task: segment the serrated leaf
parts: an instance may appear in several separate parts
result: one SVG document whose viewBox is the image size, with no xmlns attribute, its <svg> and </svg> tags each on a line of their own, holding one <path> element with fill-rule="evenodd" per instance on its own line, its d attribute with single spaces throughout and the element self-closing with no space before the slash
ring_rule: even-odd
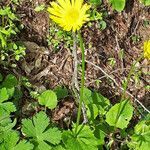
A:
<svg viewBox="0 0 150 150">
<path fill-rule="evenodd" d="M 128 142 L 128 146 L 132 149 L 139 150 L 148 150 L 150 147 L 150 119 L 147 120 L 146 118 L 145 120 L 141 121 L 136 125 L 134 129 L 134 133 L 131 137 L 131 140 L 132 141 Z"/>
<path fill-rule="evenodd" d="M 50 109 L 54 109 L 57 105 L 57 98 L 56 94 L 52 91 L 51 90 L 47 90 L 43 92 L 38 98 L 38 100 L 39 104 L 43 105 L 49 108 Z"/>
<path fill-rule="evenodd" d="M 76 136 L 74 136 L 75 128 L 74 126 L 73 131 L 74 132 L 68 131 L 64 131 L 63 136 L 63 142 L 64 142 L 67 149 L 68 150 L 86 150 L 84 149 L 89 150 L 98 150 L 97 146 L 98 144 L 97 145 L 97 140 L 94 135 L 89 126 L 85 125 L 80 125 L 78 128 L 78 135 Z"/>
<path fill-rule="evenodd" d="M 60 145 L 53 147 L 52 150 L 67 150 L 65 148 Z"/>
<path fill-rule="evenodd" d="M 7 135 L 7 132 L 11 130 L 16 124 L 17 120 L 16 122 L 16 118 L 11 124 L 9 121 L 6 126 L 2 126 L 2 125 L 1 123 L 0 130 L 1 134 L 3 132 L 5 135 L 5 131 Z M 1 122 L 3 123 L 5 122 Z M 8 118 L 7 120 L 8 121 Z M 6 120 L 5 120 L 5 121 L 6 121 Z"/>
<path fill-rule="evenodd" d="M 23 140 L 18 143 L 19 139 L 18 133 L 14 131 L 12 131 L 8 132 L 7 134 L 5 134 L 3 143 L 0 145 L 0 149 L 3 150 L 33 150 L 33 145 L 30 143 L 24 140 Z"/>
<path fill-rule="evenodd" d="M 51 128 L 47 129 L 47 128 L 49 124 L 49 119 L 45 113 L 41 111 L 42 112 L 40 112 L 35 116 L 31 119 L 23 119 L 22 122 L 22 130 L 23 134 L 27 137 L 31 137 L 30 138 L 38 143 L 38 149 L 40 149 L 44 146 L 45 147 L 49 147 L 50 150 L 51 148 L 51 146 L 46 142 L 48 142 L 54 145 L 59 144 L 59 143 L 61 139 L 61 132 L 57 129 L 59 128 Z"/>
<path fill-rule="evenodd" d="M 10 74 L 6 76 L 5 80 L 4 80 L 2 85 L 4 86 L 2 87 L 11 88 L 15 87 L 18 83 L 18 82 L 15 76 L 11 74 Z"/>
<path fill-rule="evenodd" d="M 17 85 L 17 80 L 15 76 L 11 74 L 8 74 L 4 80 L 3 82 L 3 86 L 8 88 L 13 87 Z"/>
<path fill-rule="evenodd" d="M 39 141 L 38 150 L 51 150 L 52 148 L 52 147 L 48 145 L 48 144 L 43 141 Z"/>
<path fill-rule="evenodd" d="M 19 142 L 12 150 L 33 150 L 33 145 L 27 141 L 25 140 L 23 140 Z"/>
<path fill-rule="evenodd" d="M 16 118 L 12 123 L 12 119 L 11 121 L 10 116 L 7 112 L 6 114 L 6 110 L 5 112 L 2 108 L 2 111 L 0 108 L 0 132 L 1 134 L 6 133 L 12 129 L 16 124 Z"/>
<path fill-rule="evenodd" d="M 8 100 L 9 96 L 7 92 L 7 90 L 4 86 L 4 88 L 0 89 L 0 103 L 1 103 Z"/>
<path fill-rule="evenodd" d="M 106 116 L 106 122 L 111 126 L 115 126 L 122 129 L 126 128 L 129 123 L 129 122 L 131 119 L 133 114 L 133 110 L 134 110 L 132 105 L 131 105 L 129 101 L 125 100 L 125 101 L 116 104 L 112 107 L 111 108 L 107 113 Z"/>
<path fill-rule="evenodd" d="M 9 99 L 12 98 L 13 94 L 14 95 L 15 88 L 13 87 L 11 88 L 7 88 L 7 92 L 9 96 Z"/>
<path fill-rule="evenodd" d="M 124 9 L 126 1 L 127 0 L 109 0 L 112 5 L 113 9 L 114 9 L 120 12 Z"/>
<path fill-rule="evenodd" d="M 1 109 L 5 110 L 9 115 L 11 112 L 15 112 L 16 110 L 16 109 L 15 105 L 11 102 L 7 102 L 0 104 L 0 109 Z"/>
</svg>

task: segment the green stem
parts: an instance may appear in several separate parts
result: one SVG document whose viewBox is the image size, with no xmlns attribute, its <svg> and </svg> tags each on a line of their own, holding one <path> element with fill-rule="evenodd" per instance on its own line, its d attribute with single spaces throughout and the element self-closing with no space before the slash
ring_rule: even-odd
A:
<svg viewBox="0 0 150 150">
<path fill-rule="evenodd" d="M 81 82 L 80 97 L 79 106 L 78 110 L 77 119 L 75 131 L 76 136 L 77 134 L 78 128 L 80 120 L 82 107 L 83 98 L 84 90 L 84 86 L 85 78 L 84 80 L 85 74 L 85 57 L 84 53 L 85 49 L 84 51 L 84 45 L 82 37 L 80 32 L 78 32 L 79 42 L 80 40 L 80 46 L 82 53 L 82 73 Z"/>
<path fill-rule="evenodd" d="M 121 97 L 121 100 L 125 98 L 125 94 L 128 87 L 129 82 L 133 72 L 134 72 L 135 68 L 135 67 L 138 61 L 139 62 L 143 57 L 143 55 L 142 55 L 138 58 L 137 59 L 131 66 L 131 69 L 130 70 L 126 81 L 125 82 L 123 89 L 124 89 Z"/>
<path fill-rule="evenodd" d="M 131 66 L 131 68 L 128 75 L 127 80 L 126 80 L 123 88 L 123 92 L 121 98 L 120 104 L 119 105 L 119 109 L 118 110 L 116 119 L 115 124 L 115 128 L 116 130 L 116 125 L 118 121 L 118 119 L 125 106 L 127 103 L 126 101 L 122 107 L 122 103 L 124 99 L 125 101 L 125 94 L 128 87 L 129 82 L 133 72 L 134 72 L 137 62 L 139 62 L 143 57 L 143 55 L 141 55 Z"/>
</svg>

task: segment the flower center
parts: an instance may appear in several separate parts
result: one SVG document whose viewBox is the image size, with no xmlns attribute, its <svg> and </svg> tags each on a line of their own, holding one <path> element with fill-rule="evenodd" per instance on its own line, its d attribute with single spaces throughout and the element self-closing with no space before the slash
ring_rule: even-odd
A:
<svg viewBox="0 0 150 150">
<path fill-rule="evenodd" d="M 72 8 L 68 10 L 66 14 L 66 20 L 71 24 L 72 24 L 76 23 L 79 17 L 79 12 L 74 8 Z"/>
</svg>

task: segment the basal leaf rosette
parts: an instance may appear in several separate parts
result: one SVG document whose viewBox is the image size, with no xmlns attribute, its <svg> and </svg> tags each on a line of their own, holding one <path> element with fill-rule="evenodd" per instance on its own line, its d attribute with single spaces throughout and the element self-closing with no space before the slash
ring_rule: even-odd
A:
<svg viewBox="0 0 150 150">
<path fill-rule="evenodd" d="M 87 14 L 87 10 L 89 10 L 90 6 L 91 5 L 83 4 L 83 0 L 57 0 L 57 2 L 51 2 L 51 7 L 48 8 L 48 12 L 50 13 L 50 18 L 66 31 L 71 31 L 71 30 L 75 32 L 76 31 L 80 29 L 83 25 L 83 24 L 89 20 L 89 14 Z"/>
</svg>

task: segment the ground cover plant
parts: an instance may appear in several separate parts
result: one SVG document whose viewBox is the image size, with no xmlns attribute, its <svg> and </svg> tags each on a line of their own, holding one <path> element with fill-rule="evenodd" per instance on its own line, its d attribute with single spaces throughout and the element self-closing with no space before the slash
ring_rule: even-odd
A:
<svg viewBox="0 0 150 150">
<path fill-rule="evenodd" d="M 0 150 L 104 150 L 148 150 L 150 146 L 150 115 L 149 88 L 150 34 L 150 0 L 110 0 L 106 1 L 100 0 L 57 0 L 53 1 L 49 0 L 1 0 L 0 3 Z"/>
</svg>

